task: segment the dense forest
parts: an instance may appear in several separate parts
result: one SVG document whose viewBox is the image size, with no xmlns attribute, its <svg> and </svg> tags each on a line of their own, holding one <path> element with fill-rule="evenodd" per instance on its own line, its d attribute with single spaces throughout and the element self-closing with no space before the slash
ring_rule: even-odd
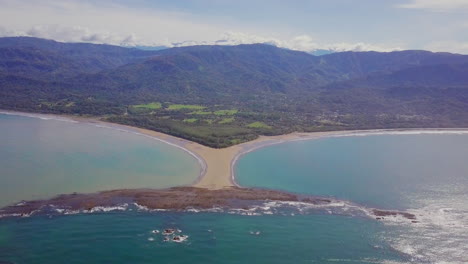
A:
<svg viewBox="0 0 468 264">
<path fill-rule="evenodd" d="M 254 139 L 259 135 L 273 135 L 299 131 L 315 131 L 377 128 L 468 127 L 468 56 L 448 53 L 434 53 L 426 51 L 404 51 L 384 53 L 372 52 L 345 52 L 318 56 L 261 44 L 230 46 L 197 46 L 150 51 L 106 45 L 63 43 L 35 38 L 17 37 L 13 38 L 0 38 L 0 109 L 48 113 L 97 116 L 109 121 L 151 129 L 195 141 L 208 146 L 220 148 Z"/>
</svg>

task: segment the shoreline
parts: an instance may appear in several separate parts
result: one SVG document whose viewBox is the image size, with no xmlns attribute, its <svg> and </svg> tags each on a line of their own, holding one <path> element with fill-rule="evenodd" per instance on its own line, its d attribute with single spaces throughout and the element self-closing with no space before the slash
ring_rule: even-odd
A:
<svg viewBox="0 0 468 264">
<path fill-rule="evenodd" d="M 325 197 L 288 193 L 288 192 L 257 188 L 243 188 L 235 187 L 212 190 L 194 187 L 173 187 L 165 189 L 121 189 L 91 193 L 82 193 L 62 194 L 49 199 L 24 201 L 0 208 L 0 218 L 21 217 L 29 217 L 35 215 L 62 215 L 86 213 L 132 210 L 152 212 L 169 210 L 181 212 L 198 212 L 202 211 L 223 213 L 221 212 L 234 213 L 244 212 L 250 215 L 272 214 L 278 210 L 296 208 L 301 212 L 304 206 L 308 210 L 320 210 L 324 208 L 334 208 L 336 214 L 349 214 L 349 208 L 355 208 L 356 215 L 368 217 L 375 220 L 394 219 L 401 218 L 411 223 L 418 223 L 417 216 L 407 211 L 382 209 L 363 206 L 349 201 Z M 272 206 L 275 210 L 271 211 Z"/>
<path fill-rule="evenodd" d="M 468 128 L 416 128 L 414 129 L 402 128 L 400 129 L 380 129 L 358 130 L 326 131 L 328 132 L 295 132 L 288 134 L 276 136 L 260 136 L 258 139 L 240 144 L 237 146 L 244 146 L 244 149 L 238 152 L 233 158 L 231 162 L 231 182 L 237 187 L 242 187 L 235 180 L 235 165 L 242 156 L 249 153 L 266 147 L 277 145 L 290 142 L 305 141 L 321 139 L 344 137 L 373 136 L 371 135 L 404 135 L 427 134 L 454 134 L 461 135 L 465 134 L 468 135 Z"/>
<path fill-rule="evenodd" d="M 0 114 L 23 116 L 27 117 L 88 124 L 104 128 L 112 129 L 147 137 L 180 149 L 195 158 L 200 165 L 200 170 L 197 178 L 190 186 L 215 190 L 233 187 L 242 187 L 235 180 L 236 175 L 235 166 L 239 159 L 244 155 L 259 149 L 270 146 L 290 142 L 339 137 L 378 135 L 400 135 L 423 134 L 468 134 L 468 128 L 418 128 L 410 129 L 406 128 L 398 129 L 343 130 L 339 131 L 315 132 L 294 132 L 289 134 L 274 136 L 262 136 L 252 141 L 247 142 L 221 149 L 216 149 L 205 146 L 201 144 L 162 133 L 146 129 L 124 125 L 112 123 L 89 117 L 20 112 L 4 110 L 0 110 Z"/>
</svg>

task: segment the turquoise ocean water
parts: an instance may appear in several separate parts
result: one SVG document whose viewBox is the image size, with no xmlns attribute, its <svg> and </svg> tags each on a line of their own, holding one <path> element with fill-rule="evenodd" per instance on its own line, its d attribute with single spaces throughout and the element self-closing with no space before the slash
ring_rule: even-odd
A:
<svg viewBox="0 0 468 264">
<path fill-rule="evenodd" d="M 323 209 L 296 203 L 266 203 L 253 210 L 236 210 L 221 212 L 176 212 L 164 211 L 148 212 L 137 207 L 109 208 L 109 212 L 69 215 L 40 215 L 24 218 L 0 218 L 0 263 L 236 263 L 467 263 L 468 242 L 468 165 L 463 161 L 468 155 L 468 135 L 383 135 L 376 136 L 332 138 L 310 141 L 292 142 L 259 149 L 240 158 L 236 167 L 236 178 L 241 185 L 274 188 L 303 193 L 335 197 L 344 200 Z M 379 222 L 366 214 L 366 208 L 378 208 L 403 210 L 416 214 L 419 222 L 412 223 L 406 219 L 391 218 Z M 161 234 L 152 234 L 151 229 L 178 228 L 190 238 L 183 243 L 163 242 Z M 165 145 L 155 145 L 153 151 L 166 152 Z M 48 126 L 51 120 L 28 120 Z M 123 152 L 132 145 L 122 146 Z M 195 166 L 191 172 L 196 172 L 200 169 Z M 119 136 L 127 137 L 128 133 Z"/>
<path fill-rule="evenodd" d="M 50 120 L 20 116 L 0 115 L 0 206 L 29 199 L 47 198 L 57 194 L 77 192 L 91 192 L 121 188 L 159 188 L 190 184 L 198 177 L 200 167 L 196 159 L 181 150 L 153 139 L 138 135 L 113 129 L 100 127 L 91 124 L 68 121 Z"/>
</svg>

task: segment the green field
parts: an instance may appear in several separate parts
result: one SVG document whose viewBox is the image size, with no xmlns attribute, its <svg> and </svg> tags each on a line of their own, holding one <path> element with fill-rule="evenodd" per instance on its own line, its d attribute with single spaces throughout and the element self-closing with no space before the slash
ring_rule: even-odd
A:
<svg viewBox="0 0 468 264">
<path fill-rule="evenodd" d="M 199 119 L 193 118 L 187 118 L 189 119 L 184 119 L 183 122 L 189 123 L 193 123 L 197 121 Z"/>
<path fill-rule="evenodd" d="M 271 129 L 272 127 L 262 122 L 255 122 L 248 124 L 247 127 L 252 128 L 262 128 Z"/>
<path fill-rule="evenodd" d="M 167 109 L 170 110 L 202 110 L 206 108 L 205 106 L 196 105 L 192 105 L 176 104 L 170 104 Z"/>
<path fill-rule="evenodd" d="M 211 115 L 212 113 L 213 112 L 205 111 L 195 111 L 188 114 L 197 115 Z"/>
<path fill-rule="evenodd" d="M 182 120 L 158 119 L 153 116 L 135 115 L 133 116 L 130 115 L 126 116 L 113 116 L 106 119 L 107 121 L 134 126 L 139 126 L 143 123 L 145 128 L 150 129 L 164 133 L 170 133 L 171 135 L 200 143 L 206 146 L 217 148 L 222 148 L 230 146 L 234 144 L 240 143 L 252 140 L 258 137 L 257 133 L 251 129 L 245 127 L 241 127 L 229 124 L 214 124 L 209 125 L 205 123 L 208 120 L 203 120 L 204 122 L 197 122 L 197 119 L 188 119 Z"/>
<path fill-rule="evenodd" d="M 231 118 L 225 118 L 220 121 L 219 120 L 219 124 L 225 124 L 233 122 L 235 119 L 234 117 L 229 117 Z"/>
<path fill-rule="evenodd" d="M 158 102 L 151 102 L 153 103 L 144 104 L 132 105 L 132 107 L 137 108 L 151 109 L 155 110 L 156 109 L 160 109 L 162 108 L 162 104 Z"/>
</svg>

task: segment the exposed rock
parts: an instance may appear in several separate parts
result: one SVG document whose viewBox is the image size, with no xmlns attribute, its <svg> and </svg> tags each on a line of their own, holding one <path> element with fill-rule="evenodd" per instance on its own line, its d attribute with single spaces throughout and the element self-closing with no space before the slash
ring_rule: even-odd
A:
<svg viewBox="0 0 468 264">
<path fill-rule="evenodd" d="M 408 219 L 413 220 L 417 219 L 415 218 L 417 217 L 413 214 L 405 212 L 398 211 L 394 211 L 384 210 L 374 209 L 373 212 L 375 216 L 380 217 L 383 219 L 384 216 L 401 216 Z"/>
<path fill-rule="evenodd" d="M 199 208 L 204 209 L 218 206 L 223 207 L 246 207 L 247 202 L 268 200 L 279 201 L 300 201 L 299 196 L 285 192 L 261 189 L 232 187 L 218 190 L 212 190 L 194 187 L 176 187 L 172 188 L 159 190 L 145 189 L 128 189 L 116 190 L 87 194 L 64 194 L 48 200 L 41 200 L 29 201 L 3 208 L 3 214 L 27 214 L 40 209 L 45 206 L 53 205 L 59 208 L 66 208 L 72 210 L 89 210 L 98 206 L 115 206 L 125 203 L 136 203 L 151 209 L 168 209 L 181 210 L 191 208 Z M 331 201 L 318 198 L 316 200 L 308 198 L 307 202 L 316 204 L 321 203 L 322 205 Z"/>
<path fill-rule="evenodd" d="M 20 216 L 24 216 L 29 215 L 34 212 L 42 212 L 48 208 L 57 208 L 70 210 L 74 211 L 91 210 L 96 207 L 112 207 L 121 205 L 134 203 L 152 209 L 160 209 L 183 210 L 192 208 L 201 209 L 207 209 L 215 207 L 230 208 L 242 208 L 247 209 L 254 203 L 265 201 L 297 201 L 317 205 L 326 205 L 331 203 L 335 200 L 325 198 L 292 194 L 287 192 L 264 189 L 232 187 L 213 190 L 195 187 L 175 187 L 167 189 L 124 189 L 85 194 L 76 193 L 60 195 L 48 200 L 24 201 L 18 204 L 6 207 L 1 210 L 3 215 Z M 394 216 L 401 216 L 415 222 L 416 216 L 410 213 L 398 211 L 371 209 L 376 220 L 384 220 L 384 217 Z"/>
</svg>

